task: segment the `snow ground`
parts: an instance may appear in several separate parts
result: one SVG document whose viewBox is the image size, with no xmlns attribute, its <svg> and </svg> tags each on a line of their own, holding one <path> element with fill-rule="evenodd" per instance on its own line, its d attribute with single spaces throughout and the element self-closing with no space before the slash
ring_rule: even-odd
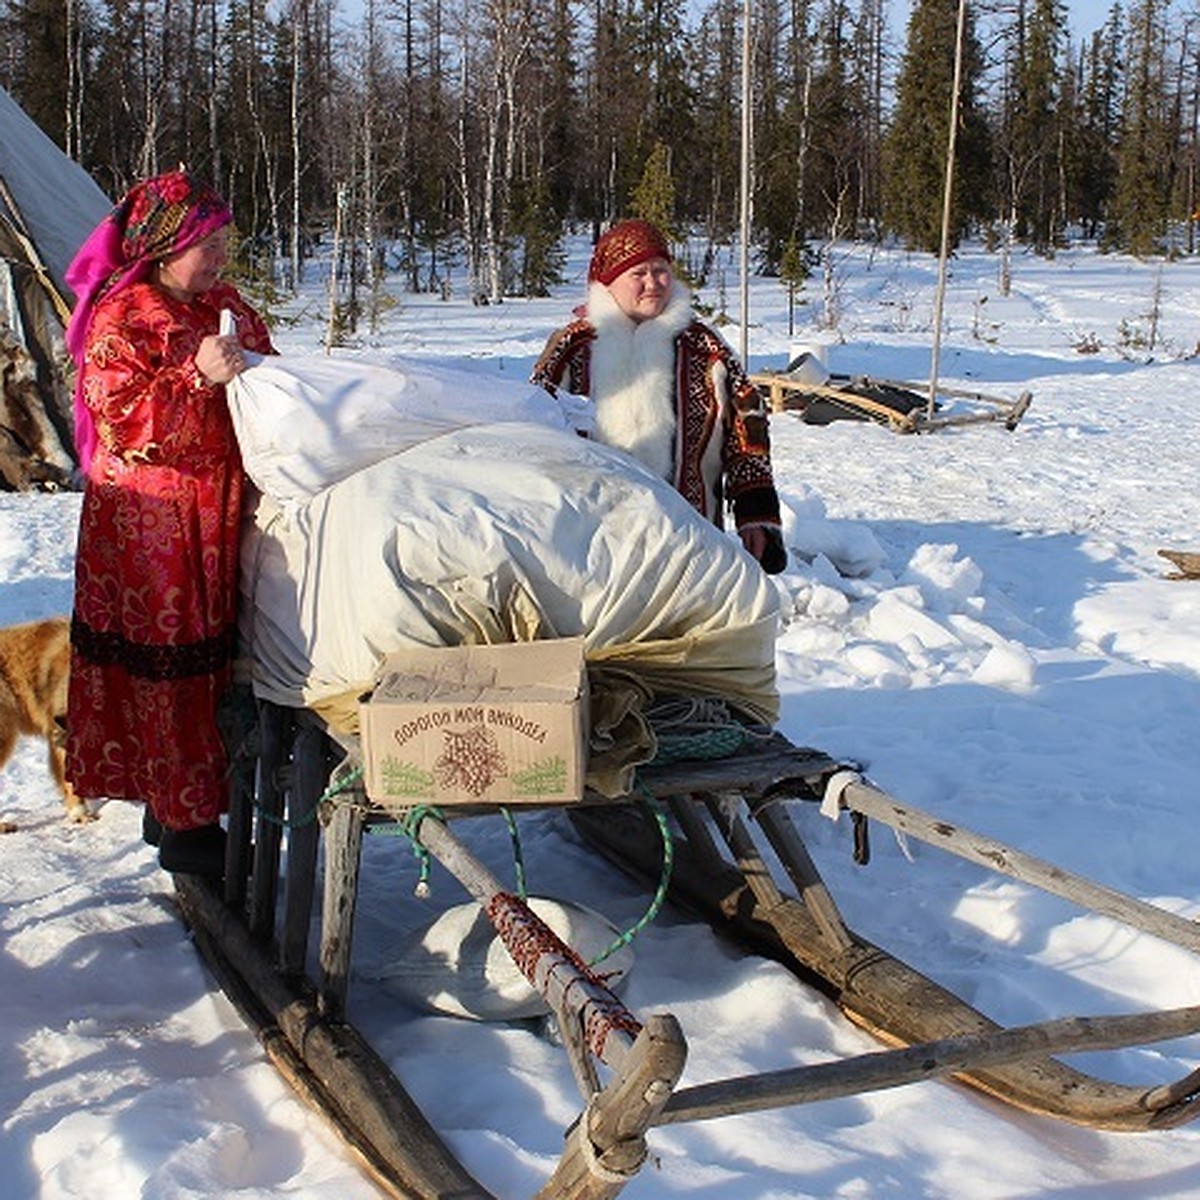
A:
<svg viewBox="0 0 1200 1200">
<path fill-rule="evenodd" d="M 792 564 L 778 580 L 786 613 L 777 648 L 784 734 L 865 764 L 871 778 L 897 798 L 1194 920 L 1200 913 L 1195 806 L 1200 765 L 1200 583 L 1165 581 L 1157 548 L 1200 549 L 1198 369 L 1200 260 L 1148 264 L 1083 249 L 1016 261 L 1012 296 L 995 293 L 996 259 L 968 247 L 952 263 L 941 381 L 1009 398 L 1028 387 L 1034 404 L 1014 433 L 994 423 L 908 438 L 859 422 L 812 428 L 782 414 L 771 425 Z M 225 1197 L 357 1200 L 378 1195 L 320 1121 L 291 1096 L 200 964 L 172 908 L 170 882 L 139 838 L 139 812 L 113 802 L 88 827 L 65 826 L 37 744 L 26 739 L 0 778 L 0 814 L 20 827 L 0 841 L 0 1012 L 7 1035 L 0 1050 L 0 1177 L 13 1200 Z M 650 1162 L 623 1195 L 740 1200 L 821 1198 L 1133 1200 L 1200 1196 L 1200 1133 L 1194 1128 L 1134 1135 L 1099 1133 L 1016 1113 L 954 1085 L 927 1083 L 841 1101 L 654 1131 Z M 848 826 L 800 806 L 794 816 L 852 925 L 1005 1023 L 1200 1003 L 1200 969 L 1193 954 L 875 827 L 870 867 L 850 862 Z M 549 1174 L 580 1102 L 563 1054 L 527 1025 L 486 1025 L 401 1010 L 366 977 L 352 988 L 352 1011 L 472 1172 L 505 1200 L 531 1196 Z M 773 964 L 737 952 L 682 915 L 668 911 L 639 937 L 625 998 L 635 1012 L 675 1012 L 690 1043 L 685 1082 L 869 1051 L 875 1044 Z M 838 333 L 827 353 L 834 371 L 913 380 L 927 376 L 935 265 L 928 257 L 851 248 L 838 259 Z M 582 294 L 582 249 L 556 298 L 486 307 L 404 296 L 373 345 L 489 378 L 524 379 L 546 335 Z M 77 496 L 0 495 L 0 620 L 9 622 L 69 611 Z M 572 839 L 562 819 L 549 814 L 521 822 L 530 888 L 589 904 L 623 927 L 641 915 L 646 898 Z M 360 939 L 363 976 L 429 911 L 414 898 L 412 854 L 392 839 L 370 839 Z M 1118 1082 L 1158 1085 L 1200 1066 L 1200 1038 L 1070 1060 Z M 809 321 L 789 336 L 783 289 L 762 279 L 752 287 L 751 367 L 782 367 L 792 347 L 821 339 Z M 507 830 L 480 828 L 474 845 L 502 874 L 512 869 Z M 320 333 L 309 317 L 279 329 L 285 353 L 319 353 Z M 435 875 L 434 903 L 460 903 L 457 885 Z"/>
</svg>

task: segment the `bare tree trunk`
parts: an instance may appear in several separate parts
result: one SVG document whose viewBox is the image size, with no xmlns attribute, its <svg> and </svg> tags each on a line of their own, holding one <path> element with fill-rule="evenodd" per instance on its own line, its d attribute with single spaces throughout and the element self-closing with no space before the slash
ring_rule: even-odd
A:
<svg viewBox="0 0 1200 1200">
<path fill-rule="evenodd" d="M 218 105 L 219 63 L 218 0 L 211 0 L 209 30 L 210 39 L 208 63 L 208 119 L 209 153 L 212 164 L 212 179 L 219 184 L 222 179 L 223 164 L 220 149 L 220 141 L 218 121 L 219 110 Z"/>
<path fill-rule="evenodd" d="M 481 296 L 475 209 L 473 198 L 470 164 L 471 149 L 467 92 L 469 74 L 468 56 L 465 52 L 462 58 L 460 88 L 460 108 L 458 130 L 458 169 L 460 196 L 462 207 L 463 240 L 465 249 L 469 293 L 473 302 L 477 302 Z"/>
<path fill-rule="evenodd" d="M 844 184 L 838 192 L 832 211 L 827 237 L 821 256 L 823 267 L 823 327 L 829 330 L 837 329 L 840 319 L 840 284 L 837 278 L 835 251 L 843 230 L 843 216 L 848 184 Z"/>
<path fill-rule="evenodd" d="M 347 185 L 340 181 L 337 185 L 335 217 L 328 288 L 329 296 L 327 326 L 325 340 L 325 350 L 327 354 L 341 341 L 341 322 L 339 296 L 339 276 L 338 269 L 347 202 Z"/>
<path fill-rule="evenodd" d="M 303 266 L 301 232 L 301 85 L 300 34 L 302 19 L 307 23 L 307 0 L 294 0 L 292 8 L 292 28 L 290 96 L 290 125 L 292 168 L 291 178 L 292 206 L 289 254 L 291 267 L 291 285 L 293 292 L 298 291 L 303 281 Z"/>
<path fill-rule="evenodd" d="M 502 298 L 501 270 L 496 190 L 498 125 L 500 118 L 493 105 L 489 105 L 485 119 L 486 139 L 482 202 L 483 206 L 483 247 L 487 269 L 489 303 L 498 303 Z M 493 97 L 496 90 L 493 86 Z"/>
<path fill-rule="evenodd" d="M 64 132 L 65 150 L 68 156 L 77 160 L 81 157 L 82 138 L 81 134 L 83 77 L 81 57 L 82 35 L 78 20 L 78 0 L 66 0 L 66 42 L 67 74 L 66 100 L 64 118 Z"/>
</svg>

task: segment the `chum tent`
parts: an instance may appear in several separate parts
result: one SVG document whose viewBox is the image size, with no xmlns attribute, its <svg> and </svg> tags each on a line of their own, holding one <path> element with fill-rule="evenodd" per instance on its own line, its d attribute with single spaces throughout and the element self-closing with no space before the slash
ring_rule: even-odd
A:
<svg viewBox="0 0 1200 1200">
<path fill-rule="evenodd" d="M 59 486 L 70 481 L 75 465 L 71 395 L 74 374 L 63 339 L 73 297 L 64 283 L 64 272 L 79 247 L 112 205 L 98 185 L 44 133 L 4 89 L 0 88 L 0 435 L 0 491 Z"/>
</svg>

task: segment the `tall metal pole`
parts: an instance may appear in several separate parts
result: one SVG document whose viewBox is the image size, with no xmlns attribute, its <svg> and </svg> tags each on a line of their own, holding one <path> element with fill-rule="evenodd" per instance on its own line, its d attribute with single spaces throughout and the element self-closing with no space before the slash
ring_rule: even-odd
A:
<svg viewBox="0 0 1200 1200">
<path fill-rule="evenodd" d="M 749 269 L 750 211 L 751 97 L 751 0 L 743 1 L 741 149 L 740 170 L 740 324 L 739 357 L 743 368 L 748 369 L 749 293 Z"/>
<path fill-rule="evenodd" d="M 938 282 L 935 299 L 933 342 L 927 413 L 931 419 L 935 411 L 940 359 L 942 322 L 945 293 L 953 192 L 954 171 L 965 34 L 966 0 L 959 0 L 950 116 L 944 190 Z"/>
</svg>

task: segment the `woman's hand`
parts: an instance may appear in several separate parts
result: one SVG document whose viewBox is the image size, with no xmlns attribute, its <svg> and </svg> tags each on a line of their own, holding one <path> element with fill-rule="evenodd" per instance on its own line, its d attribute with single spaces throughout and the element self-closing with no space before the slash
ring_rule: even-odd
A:
<svg viewBox="0 0 1200 1200">
<path fill-rule="evenodd" d="M 762 556 L 767 544 L 767 536 L 765 530 L 760 526 L 754 526 L 740 530 L 740 536 L 743 546 L 756 560 L 761 562 Z"/>
<path fill-rule="evenodd" d="M 744 547 L 759 563 L 767 574 L 777 574 L 787 568 L 788 556 L 780 530 L 774 527 L 753 526 L 740 530 L 740 536 Z"/>
<path fill-rule="evenodd" d="M 234 336 L 209 335 L 202 340 L 194 358 L 196 368 L 211 384 L 226 384 L 246 367 L 246 359 L 238 339 Z"/>
</svg>

